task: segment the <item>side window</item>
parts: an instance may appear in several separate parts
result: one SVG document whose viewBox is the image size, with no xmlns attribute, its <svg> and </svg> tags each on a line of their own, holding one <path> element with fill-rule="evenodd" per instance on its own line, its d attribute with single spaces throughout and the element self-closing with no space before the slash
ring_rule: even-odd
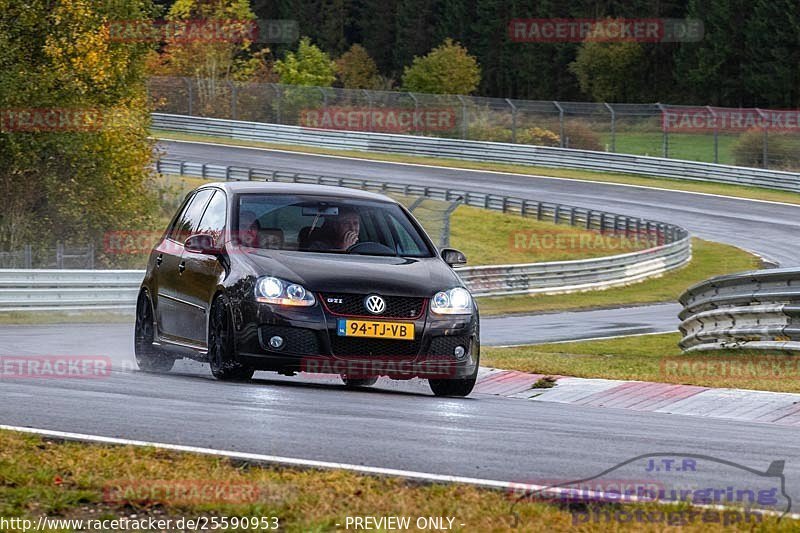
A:
<svg viewBox="0 0 800 533">
<path fill-rule="evenodd" d="M 397 243 L 397 248 L 400 255 L 409 255 L 414 256 L 424 254 L 424 244 L 420 241 L 418 237 L 415 239 L 404 224 L 399 221 L 393 214 L 389 214 L 387 218 L 391 226 L 392 233 Z"/>
<path fill-rule="evenodd" d="M 214 190 L 207 189 L 196 193 L 185 209 L 175 225 L 170 232 L 169 238 L 178 242 L 183 243 L 197 229 L 207 203 Z"/>
<path fill-rule="evenodd" d="M 225 226 L 227 211 L 227 202 L 225 194 L 220 191 L 216 191 L 204 213 L 196 231 L 198 233 L 203 233 L 213 235 L 216 241 L 220 238 Z"/>
</svg>

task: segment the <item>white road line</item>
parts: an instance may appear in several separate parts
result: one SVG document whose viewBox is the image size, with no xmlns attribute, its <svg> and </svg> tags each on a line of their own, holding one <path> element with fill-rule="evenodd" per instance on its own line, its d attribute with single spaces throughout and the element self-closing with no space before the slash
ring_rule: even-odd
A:
<svg viewBox="0 0 800 533">
<path fill-rule="evenodd" d="M 306 468 L 337 469 L 366 474 L 400 477 L 428 482 L 466 484 L 482 488 L 509 490 L 516 496 L 539 494 L 552 497 L 574 497 L 573 489 L 541 485 L 436 474 L 369 466 L 248 453 L 189 446 L 83 434 L 17 426 L 0 425 L 0 430 L 4 430 L 44 436 L 58 439 L 103 444 L 149 447 L 173 451 L 225 457 L 254 463 L 287 465 Z M 619 494 L 596 491 L 581 491 L 584 497 L 598 501 L 619 502 Z M 649 499 L 628 495 L 625 503 L 652 503 Z M 696 507 L 722 511 L 728 509 L 721 505 L 692 505 Z M 783 513 L 758 509 L 764 516 L 779 516 Z M 684 502 L 665 501 L 660 504 L 679 505 Z M 800 519 L 800 514 L 788 514 L 787 518 Z"/>
<path fill-rule="evenodd" d="M 678 332 L 678 329 L 671 329 L 673 330 L 668 330 L 644 333 L 636 333 L 626 334 L 607 336 L 584 338 L 571 339 L 567 340 L 551 341 L 506 345 L 487 345 L 487 347 L 496 348 L 509 348 L 531 346 L 554 344 L 577 343 L 601 340 L 605 340 L 630 337 L 652 335 L 657 335 Z"/>
<path fill-rule="evenodd" d="M 192 141 L 172 139 L 165 137 L 154 137 L 155 139 L 177 143 L 234 148 L 261 151 L 303 155 L 308 156 L 348 160 L 445 170 L 455 170 L 464 172 L 483 173 L 551 180 L 556 180 L 635 188 L 720 198 L 794 207 L 800 209 L 800 204 L 796 204 L 726 195 L 640 185 L 585 179 L 558 177 L 497 171 L 401 162 L 346 156 L 312 153 L 294 150 L 246 146 L 205 141 Z M 725 184 L 695 180 L 680 180 L 673 178 L 679 181 L 683 181 L 687 183 L 706 183 L 736 186 L 732 184 Z M 580 170 L 582 169 L 563 168 L 567 170 Z M 378 152 L 371 152 L 379 155 L 384 153 Z M 641 175 L 642 178 L 647 179 L 647 175 Z M 670 179 L 654 177 L 651 179 Z M 384 155 L 394 155 L 389 152 Z M 302 147 L 307 145 L 297 145 Z"/>
</svg>

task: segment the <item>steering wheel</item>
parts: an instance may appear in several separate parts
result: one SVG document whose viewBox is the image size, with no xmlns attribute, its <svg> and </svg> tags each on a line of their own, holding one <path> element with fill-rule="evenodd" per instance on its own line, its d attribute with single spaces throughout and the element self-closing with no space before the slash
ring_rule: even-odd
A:
<svg viewBox="0 0 800 533">
<path fill-rule="evenodd" d="M 346 249 L 346 253 L 351 254 L 361 254 L 384 255 L 396 255 L 395 250 L 381 243 L 370 241 L 362 241 L 364 242 L 359 242 L 352 245 Z"/>
</svg>

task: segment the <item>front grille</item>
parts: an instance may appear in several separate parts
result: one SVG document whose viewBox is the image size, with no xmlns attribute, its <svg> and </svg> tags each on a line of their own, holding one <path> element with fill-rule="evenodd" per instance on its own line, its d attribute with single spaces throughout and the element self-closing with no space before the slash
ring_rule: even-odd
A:
<svg viewBox="0 0 800 533">
<path fill-rule="evenodd" d="M 432 339 L 428 355 L 433 355 L 452 356 L 455 348 L 462 345 L 469 354 L 469 351 L 471 339 L 469 336 L 439 336 Z"/>
<path fill-rule="evenodd" d="M 383 357 L 408 357 L 415 356 L 419 353 L 420 347 L 420 340 L 408 341 L 388 339 L 361 338 L 355 337 L 338 336 L 335 331 L 331 331 L 331 342 L 333 354 L 337 356 L 360 356 Z"/>
<path fill-rule="evenodd" d="M 386 309 L 381 315 L 373 315 L 367 311 L 364 305 L 364 301 L 368 294 L 333 294 L 327 293 L 322 295 L 323 304 L 330 313 L 337 315 L 382 318 L 415 319 L 420 317 L 425 310 L 427 302 L 427 298 L 394 296 L 382 296 L 386 302 Z"/>
<path fill-rule="evenodd" d="M 262 346 L 264 349 L 274 352 L 309 355 L 320 354 L 320 345 L 316 332 L 310 329 L 280 326 L 262 326 L 260 330 L 260 335 Z M 269 346 L 269 339 L 276 335 L 284 338 L 284 346 L 279 350 L 275 350 Z"/>
</svg>

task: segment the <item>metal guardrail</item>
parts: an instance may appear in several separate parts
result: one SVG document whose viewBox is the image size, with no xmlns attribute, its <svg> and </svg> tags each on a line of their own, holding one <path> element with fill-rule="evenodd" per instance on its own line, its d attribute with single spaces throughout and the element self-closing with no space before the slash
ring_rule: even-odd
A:
<svg viewBox="0 0 800 533">
<path fill-rule="evenodd" d="M 140 285 L 144 276 L 144 271 L 131 270 L 11 270 L 0 270 L 0 311 L 10 311 L 82 310 L 89 309 L 99 310 L 134 309 Z"/>
<path fill-rule="evenodd" d="M 624 173 L 656 177 L 762 187 L 772 189 L 800 192 L 800 174 L 796 173 L 663 158 L 548 147 L 404 135 L 314 129 L 310 128 L 189 116 L 153 113 L 152 118 L 153 129 L 243 140 L 321 147 L 326 148 L 404 154 L 485 162 L 512 163 L 527 165 Z"/>
<path fill-rule="evenodd" d="M 743 349 L 800 351 L 800 269 L 793 268 L 752 271 L 716 277 L 692 286 L 679 299 L 684 308 L 679 315 L 682 321 L 680 328 L 683 337 L 679 344 L 685 352 L 725 349 Z"/>
<path fill-rule="evenodd" d="M 583 260 L 511 265 L 469 267 L 456 270 L 475 296 L 494 296 L 529 293 L 562 293 L 604 288 L 636 282 L 684 266 L 691 258 L 691 243 L 689 233 L 679 226 L 606 212 L 565 205 L 455 189 L 391 183 L 372 180 L 295 173 L 171 160 L 158 160 L 156 167 L 163 173 L 223 180 L 254 180 L 331 185 L 422 197 L 453 202 L 460 201 L 467 205 L 530 217 L 597 231 L 604 234 L 623 235 L 655 245 L 647 249 L 608 257 Z M 0 311 L 26 311 L 96 309 L 133 309 L 144 271 L 56 270 L 0 270 Z"/>
</svg>

